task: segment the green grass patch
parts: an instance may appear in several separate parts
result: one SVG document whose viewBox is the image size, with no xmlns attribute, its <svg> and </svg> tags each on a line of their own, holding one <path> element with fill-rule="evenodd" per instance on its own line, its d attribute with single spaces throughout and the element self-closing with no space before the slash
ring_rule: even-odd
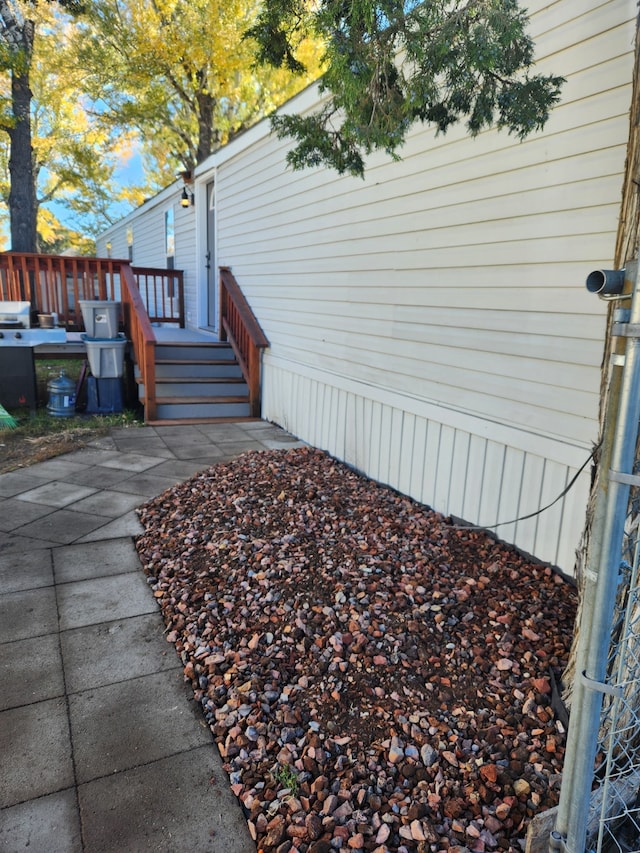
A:
<svg viewBox="0 0 640 853">
<path fill-rule="evenodd" d="M 72 417 L 57 417 L 49 414 L 46 409 L 38 409 L 35 415 L 31 416 L 28 410 L 11 410 L 10 414 L 18 421 L 18 425 L 12 432 L 17 435 L 37 437 L 73 430 L 107 430 L 117 427 L 129 427 L 142 426 L 143 422 L 136 412 L 129 410 L 119 413 L 114 413 L 99 415 L 87 415 L 79 413 Z"/>
<path fill-rule="evenodd" d="M 132 427 L 144 424 L 141 409 L 126 409 L 121 413 L 98 414 L 85 414 L 79 411 L 72 417 L 53 416 L 46 410 L 49 399 L 48 383 L 53 379 L 57 379 L 63 371 L 69 379 L 77 383 L 85 360 L 73 358 L 71 359 L 35 359 L 35 365 L 38 407 L 36 413 L 32 415 L 28 409 L 18 409 L 5 407 L 19 424 L 12 432 L 27 437 L 39 437 L 74 430 L 108 430 L 115 427 Z M 78 401 L 80 410 L 82 408 L 86 395 L 86 385 Z"/>
</svg>

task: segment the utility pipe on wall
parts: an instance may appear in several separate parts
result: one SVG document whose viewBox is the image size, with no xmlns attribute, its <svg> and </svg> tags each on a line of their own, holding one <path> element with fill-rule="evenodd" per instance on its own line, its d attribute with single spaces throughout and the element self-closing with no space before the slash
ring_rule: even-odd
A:
<svg viewBox="0 0 640 853">
<path fill-rule="evenodd" d="M 569 853 L 584 853 L 603 695 L 611 690 L 605 683 L 614 609 L 617 592 L 630 485 L 616 475 L 633 473 L 640 417 L 640 285 L 636 264 L 626 274 L 634 280 L 630 316 L 621 378 L 615 375 L 621 368 L 614 364 L 611 385 L 618 393 L 611 394 L 604 428 L 603 449 L 590 551 L 583 592 L 583 608 L 577 657 L 577 670 L 556 828 L 549 843 L 552 850 L 563 849 Z M 624 281 L 624 271 L 613 271 L 607 284 L 607 271 L 595 271 L 587 280 L 587 289 L 591 292 L 613 296 L 620 294 Z"/>
</svg>

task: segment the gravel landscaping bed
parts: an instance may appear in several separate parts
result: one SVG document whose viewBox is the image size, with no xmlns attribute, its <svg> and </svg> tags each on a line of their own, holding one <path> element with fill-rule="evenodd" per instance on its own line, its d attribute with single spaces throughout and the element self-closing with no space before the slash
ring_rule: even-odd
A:
<svg viewBox="0 0 640 853">
<path fill-rule="evenodd" d="M 232 788 L 241 801 L 258 848 L 266 853 L 349 851 L 519 851 L 532 815 L 557 803 L 566 731 L 552 709 L 552 682 L 566 664 L 576 606 L 576 591 L 548 568 L 534 563 L 481 531 L 460 528 L 433 511 L 363 477 L 318 450 L 299 448 L 248 454 L 203 472 L 145 505 L 139 513 L 146 532 L 136 541 L 143 565 L 167 624 L 167 640 L 174 644 L 218 744 Z"/>
</svg>

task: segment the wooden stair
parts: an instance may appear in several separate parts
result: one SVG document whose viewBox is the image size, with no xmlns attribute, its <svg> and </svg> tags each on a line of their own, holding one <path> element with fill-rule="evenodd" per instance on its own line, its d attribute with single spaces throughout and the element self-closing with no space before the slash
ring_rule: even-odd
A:
<svg viewBox="0 0 640 853">
<path fill-rule="evenodd" d="M 185 423 L 201 423 L 251 419 L 249 390 L 230 344 L 225 342 L 159 341 L 155 344 L 156 402 L 156 418 L 150 424 Z M 145 388 L 136 365 L 135 374 L 140 402 L 145 405 Z"/>
</svg>

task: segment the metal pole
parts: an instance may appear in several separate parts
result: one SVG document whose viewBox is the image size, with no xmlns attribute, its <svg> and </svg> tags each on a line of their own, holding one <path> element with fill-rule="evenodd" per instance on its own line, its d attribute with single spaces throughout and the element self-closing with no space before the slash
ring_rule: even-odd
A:
<svg viewBox="0 0 640 853">
<path fill-rule="evenodd" d="M 610 455 L 610 467 L 601 467 L 599 488 L 596 499 L 596 528 L 592 540 L 583 593 L 583 617 L 581 621 L 575 684 L 560 801 L 555 831 L 551 840 L 551 848 L 563 847 L 567 853 L 584 853 L 591 791 L 602 703 L 611 635 L 611 625 L 616 597 L 630 485 L 615 478 L 619 474 L 632 474 L 640 419 L 640 283 L 636 269 L 634 285 L 615 424 L 605 424 L 605 443 L 609 443 L 611 454 L 603 453 L 600 466 L 606 466 Z M 612 404 L 608 409 L 607 418 L 616 410 Z"/>
</svg>

